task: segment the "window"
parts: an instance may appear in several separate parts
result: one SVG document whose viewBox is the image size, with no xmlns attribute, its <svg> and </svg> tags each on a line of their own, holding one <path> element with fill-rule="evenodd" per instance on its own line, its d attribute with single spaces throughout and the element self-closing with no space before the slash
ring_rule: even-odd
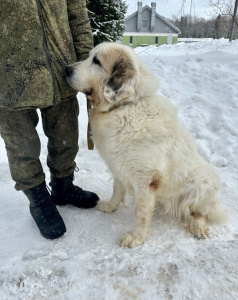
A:
<svg viewBox="0 0 238 300">
<path fill-rule="evenodd" d="M 155 45 L 159 45 L 158 44 L 159 37 L 155 37 Z"/>
<path fill-rule="evenodd" d="M 130 36 L 129 44 L 132 45 L 133 43 L 133 36 Z"/>
<path fill-rule="evenodd" d="M 142 27 L 147 27 L 148 25 L 148 20 L 143 20 L 142 23 Z"/>
</svg>

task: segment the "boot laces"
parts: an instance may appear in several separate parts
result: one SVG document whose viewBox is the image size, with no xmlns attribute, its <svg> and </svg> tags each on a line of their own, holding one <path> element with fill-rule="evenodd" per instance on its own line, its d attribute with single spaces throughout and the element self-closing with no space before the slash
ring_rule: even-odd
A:
<svg viewBox="0 0 238 300">
<path fill-rule="evenodd" d="M 37 199 L 36 206 L 42 209 L 45 218 L 52 216 L 52 214 L 56 211 L 55 207 L 52 202 L 50 194 L 46 191 L 48 190 L 49 192 L 49 187 L 46 185 L 47 188 L 47 189 L 44 189 L 42 190 L 38 189 L 34 191 L 34 195 L 36 198 Z"/>
</svg>

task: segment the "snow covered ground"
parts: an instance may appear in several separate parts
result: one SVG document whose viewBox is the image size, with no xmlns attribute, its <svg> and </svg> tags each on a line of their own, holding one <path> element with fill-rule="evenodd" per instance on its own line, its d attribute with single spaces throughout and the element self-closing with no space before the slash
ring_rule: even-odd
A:
<svg viewBox="0 0 238 300">
<path fill-rule="evenodd" d="M 0 141 L 0 300 L 18 299 L 93 300 L 117 300 L 136 299 L 140 300 L 187 299 L 221 299 L 225 300 L 238 299 L 238 110 L 238 40 L 230 43 L 225 39 L 219 40 L 208 40 L 201 43 L 170 45 L 134 49 L 161 79 L 161 86 L 159 92 L 165 95 L 178 107 L 180 120 L 189 128 L 193 135 L 200 153 L 219 170 L 223 183 L 219 195 L 219 200 L 225 207 L 229 215 L 229 222 L 221 226 L 210 225 L 210 238 L 206 240 L 199 240 L 185 233 L 184 229 L 175 221 L 168 220 L 165 216 L 161 216 L 158 210 L 154 214 L 152 225 L 153 232 L 144 245 L 134 249 L 121 249 L 118 244 L 119 237 L 133 226 L 134 202 L 131 196 L 126 198 L 126 204 L 111 214 L 102 213 L 95 208 L 90 210 L 80 210 L 70 206 L 58 208 L 67 226 L 67 234 L 58 240 L 52 241 L 44 239 L 40 234 L 29 213 L 28 202 L 23 193 L 15 191 L 9 170 L 3 140 Z M 79 169 L 75 182 L 84 188 L 97 192 L 101 198 L 109 198 L 112 190 L 111 175 L 96 150 L 87 151 L 86 133 L 87 119 L 85 97 L 79 94 L 80 110 L 80 150 L 76 158 Z M 41 160 L 49 182 L 49 172 L 46 165 L 47 141 L 39 124 L 38 130 L 42 143 Z"/>
</svg>

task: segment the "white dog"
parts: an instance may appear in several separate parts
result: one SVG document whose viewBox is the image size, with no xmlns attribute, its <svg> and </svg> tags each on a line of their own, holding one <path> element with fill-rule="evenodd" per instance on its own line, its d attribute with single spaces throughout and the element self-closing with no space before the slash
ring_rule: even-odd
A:
<svg viewBox="0 0 238 300">
<path fill-rule="evenodd" d="M 177 113 L 175 108 L 168 99 L 156 94 L 158 87 L 158 80 L 153 74 L 138 58 L 130 47 L 113 43 L 103 43 L 92 50 L 88 59 L 74 64 L 66 68 L 67 79 L 73 88 L 86 94 L 93 107 L 90 116 L 93 138 L 96 146 L 114 176 L 114 190 L 110 201 L 99 200 L 98 208 L 105 212 L 114 212 L 124 199 L 126 191 L 134 191 L 136 205 L 134 229 L 122 236 L 120 243 L 122 247 L 135 247 L 141 245 L 150 232 L 151 219 L 156 202 L 162 203 L 164 210 L 171 216 L 185 220 L 187 230 L 199 238 L 205 238 L 209 235 L 206 221 L 222 222 L 225 218 L 226 214 L 217 201 L 217 192 L 220 186 L 220 180 L 216 170 L 201 157 L 189 132 L 180 125 L 177 119 Z"/>
</svg>

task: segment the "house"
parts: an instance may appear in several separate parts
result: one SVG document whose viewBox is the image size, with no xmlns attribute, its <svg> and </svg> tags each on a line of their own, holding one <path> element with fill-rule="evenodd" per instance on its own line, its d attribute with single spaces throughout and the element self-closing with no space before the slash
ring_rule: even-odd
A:
<svg viewBox="0 0 238 300">
<path fill-rule="evenodd" d="M 156 12 L 156 3 L 154 2 L 151 3 L 151 7 L 147 6 L 142 7 L 142 2 L 138 2 L 138 10 L 134 13 L 130 15 L 126 18 L 125 25 L 125 31 L 122 37 L 121 42 L 123 44 L 129 45 L 134 48 L 134 47 L 141 46 L 154 45 L 158 46 L 164 44 L 172 44 L 177 43 L 178 35 L 181 33 L 179 29 L 170 22 Z"/>
</svg>

